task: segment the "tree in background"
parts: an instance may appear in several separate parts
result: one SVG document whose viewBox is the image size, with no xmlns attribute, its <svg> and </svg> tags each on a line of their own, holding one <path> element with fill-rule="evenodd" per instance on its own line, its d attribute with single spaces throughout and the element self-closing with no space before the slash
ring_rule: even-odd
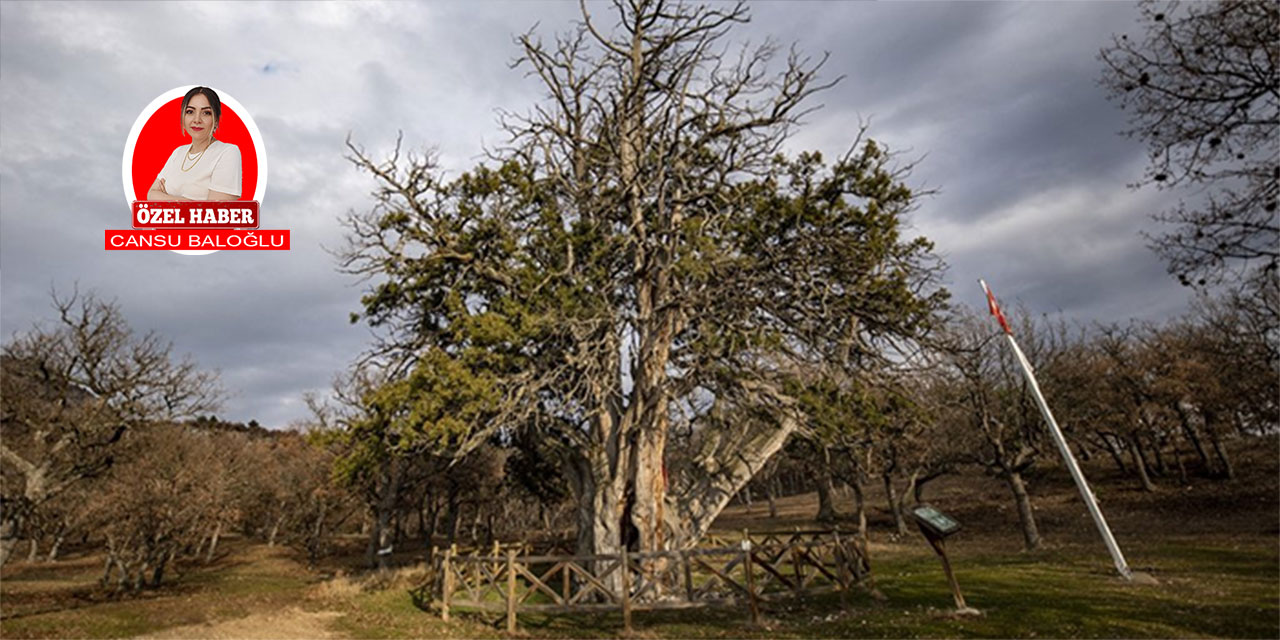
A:
<svg viewBox="0 0 1280 640">
<path fill-rule="evenodd" d="M 938 413 L 930 404 L 937 401 L 926 376 L 899 362 L 896 367 L 867 368 L 857 380 L 846 378 L 842 384 L 830 379 L 810 382 L 800 396 L 811 426 L 804 436 L 805 443 L 794 450 L 804 458 L 807 469 L 814 475 L 819 497 L 819 520 L 833 520 L 836 516 L 830 496 L 831 480 L 838 479 L 851 488 L 855 498 L 854 515 L 863 534 L 866 530 L 865 486 L 872 475 L 878 476 L 885 491 L 886 504 L 894 522 L 894 529 L 900 535 L 908 533 L 905 505 L 909 497 L 919 502 L 926 484 L 953 470 L 958 458 L 953 446 L 954 439 L 946 437 Z"/>
<path fill-rule="evenodd" d="M 1129 113 L 1131 127 L 1125 134 L 1147 142 L 1151 161 L 1142 183 L 1166 187 L 1183 186 L 1194 189 L 1191 195 L 1203 198 L 1155 216 L 1175 229 L 1155 238 L 1155 248 L 1183 284 L 1206 285 L 1243 275 L 1266 279 L 1266 288 L 1275 288 L 1280 250 L 1280 214 L 1276 213 L 1280 190 L 1280 87 L 1277 80 L 1280 75 L 1280 4 L 1245 0 L 1227 0 L 1218 2 L 1165 3 L 1145 2 L 1139 5 L 1145 36 L 1137 40 L 1121 34 L 1099 55 L 1105 66 L 1101 80 L 1110 97 Z"/>
<path fill-rule="evenodd" d="M 398 421 L 405 414 L 404 407 L 395 402 L 396 395 L 389 390 L 385 370 L 374 366 L 360 366 L 334 383 L 335 403 L 322 405 L 313 398 L 308 399 L 324 438 L 331 440 L 327 444 L 339 452 L 333 467 L 335 479 L 358 496 L 368 508 L 372 525 L 366 551 L 366 560 L 370 567 L 386 568 L 389 554 L 393 546 L 391 525 L 404 488 L 404 479 L 412 458 L 423 452 L 423 444 L 412 431 L 403 432 Z"/>
<path fill-rule="evenodd" d="M 1047 429 L 1014 357 L 1002 342 L 999 332 L 985 315 L 968 311 L 958 316 L 949 330 L 951 334 L 939 342 L 942 365 L 938 370 L 941 380 L 934 387 L 943 399 L 938 403 L 948 411 L 943 421 L 965 427 L 959 432 L 964 438 L 963 459 L 1005 482 L 1015 502 L 1026 550 L 1037 549 L 1042 542 L 1028 489 L 1027 475 L 1042 455 Z M 1065 324 L 1035 319 L 1022 309 L 1014 326 L 1025 355 L 1040 374 L 1047 395 L 1053 399 L 1055 392 L 1050 378 L 1043 373 L 1054 368 L 1071 354 Z"/>
<path fill-rule="evenodd" d="M 380 349 L 402 373 L 429 359 L 442 388 L 470 388 L 479 399 L 470 418 L 443 422 L 425 411 L 398 424 L 464 452 L 498 435 L 531 431 L 556 450 L 577 503 L 579 553 L 612 554 L 624 545 L 650 550 L 691 547 L 725 505 L 805 421 L 798 400 L 800 371 L 858 350 L 875 356 L 924 331 L 945 295 L 934 284 L 938 266 L 925 239 L 903 237 L 901 219 L 917 202 L 888 153 L 859 135 L 850 152 L 829 166 L 815 153 L 787 159 L 778 152 L 819 84 L 814 65 L 793 52 L 778 66 L 776 46 L 727 50 L 721 38 L 747 15 L 742 5 L 690 6 L 657 2 L 617 3 L 612 31 L 586 14 L 579 29 L 548 44 L 530 34 L 521 38 L 523 64 L 542 82 L 549 98 L 526 115 L 503 118 L 513 142 L 492 154 L 495 166 L 482 165 L 452 181 L 443 180 L 430 159 L 398 153 L 380 163 L 353 146 L 354 162 L 377 179 L 374 209 L 351 217 L 343 268 L 376 281 L 363 299 L 364 317 L 387 337 Z M 668 456 L 671 434 L 686 434 L 696 455 Z M 404 404 L 413 404 L 433 387 L 409 385 Z"/>
<path fill-rule="evenodd" d="M 83 480 L 101 475 L 113 464 L 115 446 L 130 428 L 193 417 L 215 408 L 220 394 L 214 374 L 199 371 L 192 361 L 174 359 L 172 345 L 154 333 L 139 335 L 132 330 L 115 303 L 101 300 L 94 295 L 77 293 L 64 298 L 53 295 L 58 321 L 53 327 L 37 326 L 5 343 L 0 364 L 0 485 L 3 512 L 0 524 L 0 563 L 6 561 L 19 537 L 27 534 L 23 522 L 44 504 Z"/>
<path fill-rule="evenodd" d="M 333 469 L 339 481 L 359 495 L 368 508 L 372 526 L 367 551 L 369 565 L 385 568 L 397 541 L 405 513 L 417 510 L 425 494 L 443 497 L 448 544 L 456 537 L 464 501 L 474 501 L 500 484 L 506 454 L 476 443 L 463 452 L 458 449 L 474 424 L 482 424 L 497 403 L 490 380 L 467 369 L 438 349 L 423 356 L 412 369 L 397 377 L 391 369 L 368 362 L 335 384 L 336 404 L 329 405 L 311 404 L 324 431 L 320 438 L 337 451 Z M 431 530 L 422 532 L 429 540 L 437 522 L 433 512 Z"/>
<path fill-rule="evenodd" d="M 224 514 L 221 479 L 229 472 L 221 459 L 222 452 L 210 442 L 210 435 L 172 424 L 150 424 L 130 434 L 120 460 L 94 490 L 91 518 L 95 532 L 105 537 L 107 558 L 102 585 L 114 584 L 117 590 L 138 591 L 145 587 L 159 587 L 165 574 L 186 551 L 191 550 Z"/>
</svg>

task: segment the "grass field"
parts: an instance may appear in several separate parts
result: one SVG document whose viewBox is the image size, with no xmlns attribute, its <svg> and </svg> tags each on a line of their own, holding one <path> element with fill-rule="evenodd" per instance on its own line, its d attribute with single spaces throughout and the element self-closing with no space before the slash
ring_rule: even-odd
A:
<svg viewBox="0 0 1280 640">
<path fill-rule="evenodd" d="M 1050 468 L 1033 477 L 1032 490 L 1046 548 L 1023 553 L 1014 512 L 999 482 L 977 475 L 943 479 L 929 489 L 928 500 L 957 518 L 965 528 L 950 544 L 953 564 L 966 599 L 984 615 L 957 619 L 948 615 L 952 600 L 936 557 L 917 534 L 897 539 L 883 510 L 873 513 L 872 558 L 876 586 L 888 599 L 880 602 L 860 592 L 765 604 L 763 626 L 752 626 L 744 608 L 635 614 L 636 635 L 647 637 L 1280 637 L 1280 492 L 1274 440 L 1241 467 L 1249 473 L 1232 481 L 1197 480 L 1190 488 L 1164 484 L 1156 494 L 1144 494 L 1103 466 L 1087 470 L 1131 565 L 1157 577 L 1159 585 L 1135 585 L 1116 579 L 1108 557 L 1066 475 Z M 0 637 L 313 638 L 496 637 L 505 635 L 496 616 L 464 615 L 448 624 L 414 607 L 405 590 L 422 572 L 408 567 L 388 575 L 328 576 L 349 558 L 341 558 L 325 572 L 308 573 L 292 552 L 232 539 L 223 558 L 210 566 L 191 568 L 170 586 L 137 598 L 113 599 L 93 587 L 102 562 L 97 554 L 80 554 L 56 563 L 12 563 L 0 576 Z M 811 526 L 813 496 L 796 496 L 780 501 L 778 518 L 770 521 L 763 503 L 726 510 L 717 526 L 727 531 Z M 520 616 L 521 636 L 554 638 L 615 636 L 621 632 L 620 616 L 527 616 Z"/>
</svg>

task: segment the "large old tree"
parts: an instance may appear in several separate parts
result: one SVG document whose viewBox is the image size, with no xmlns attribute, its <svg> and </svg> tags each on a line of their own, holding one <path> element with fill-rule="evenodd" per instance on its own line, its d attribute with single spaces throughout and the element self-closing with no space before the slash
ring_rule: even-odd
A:
<svg viewBox="0 0 1280 640">
<path fill-rule="evenodd" d="M 548 96 L 527 113 L 502 118 L 512 141 L 462 177 L 447 181 L 428 157 L 399 154 L 379 161 L 353 146 L 353 161 L 376 177 L 375 208 L 350 217 L 349 245 L 341 256 L 344 269 L 371 278 L 362 316 L 386 338 L 375 356 L 401 366 L 392 406 L 383 406 L 391 430 L 463 452 L 486 437 L 533 432 L 559 452 L 577 500 L 579 551 L 608 554 L 624 544 L 647 551 L 694 545 L 726 503 L 807 420 L 798 398 L 806 380 L 843 360 L 874 358 L 925 331 L 944 295 L 933 282 L 938 266 L 925 239 L 904 237 L 900 219 L 917 201 L 888 153 L 850 127 L 850 151 L 828 167 L 817 153 L 786 158 L 782 144 L 823 85 L 815 78 L 818 64 L 770 46 L 730 47 L 723 36 L 747 17 L 743 6 L 619 1 L 604 20 L 584 13 L 578 29 L 547 44 L 533 35 L 522 36 L 520 65 L 541 82 Z"/>
</svg>

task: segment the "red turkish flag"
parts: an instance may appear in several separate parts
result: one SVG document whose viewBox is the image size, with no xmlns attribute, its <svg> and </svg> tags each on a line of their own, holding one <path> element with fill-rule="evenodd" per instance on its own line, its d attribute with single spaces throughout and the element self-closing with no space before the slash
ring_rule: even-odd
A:
<svg viewBox="0 0 1280 640">
<path fill-rule="evenodd" d="M 995 317 L 1006 334 L 1013 334 L 1004 315 L 1001 310 L 997 302 L 995 297 L 984 281 L 980 281 L 986 294 L 990 313 Z"/>
</svg>

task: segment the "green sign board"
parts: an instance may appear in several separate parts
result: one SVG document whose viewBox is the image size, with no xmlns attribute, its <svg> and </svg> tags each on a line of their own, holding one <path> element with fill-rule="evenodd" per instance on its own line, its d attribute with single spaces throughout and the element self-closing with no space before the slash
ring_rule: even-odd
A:
<svg viewBox="0 0 1280 640">
<path fill-rule="evenodd" d="M 948 536 L 958 531 L 960 527 L 959 523 L 945 514 L 931 506 L 923 505 L 915 508 L 912 513 L 918 524 L 932 533 L 940 537 Z"/>
</svg>

